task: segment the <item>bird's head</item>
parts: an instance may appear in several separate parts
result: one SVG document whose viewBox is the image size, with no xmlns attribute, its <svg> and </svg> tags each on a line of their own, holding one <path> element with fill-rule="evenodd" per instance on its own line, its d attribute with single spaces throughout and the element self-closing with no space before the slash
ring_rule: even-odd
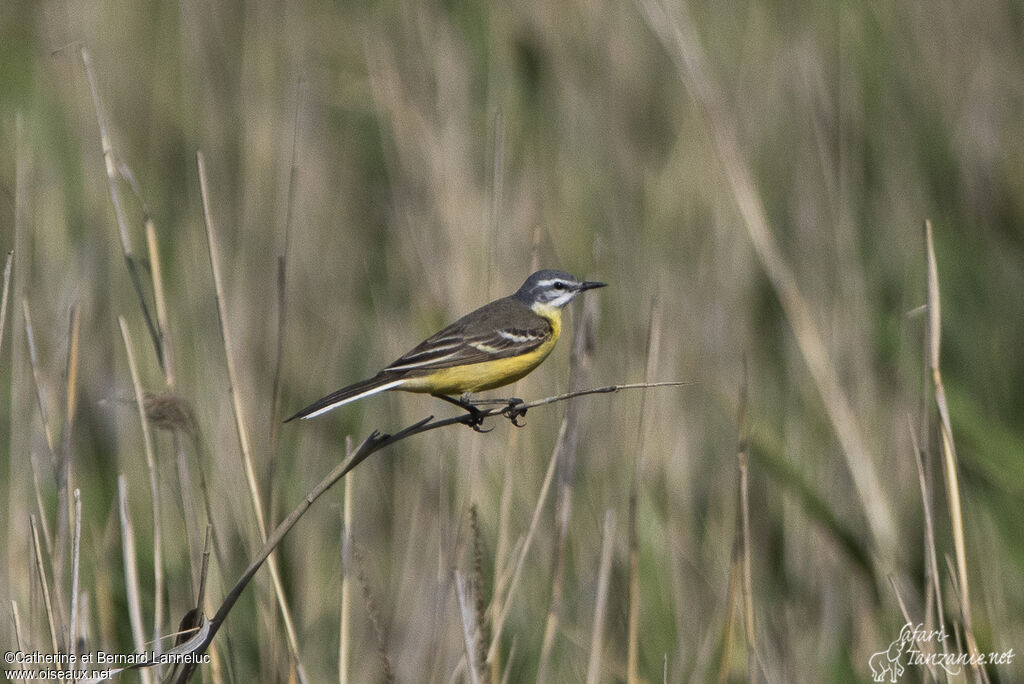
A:
<svg viewBox="0 0 1024 684">
<path fill-rule="evenodd" d="M 532 307 L 536 305 L 545 308 L 561 309 L 580 293 L 590 289 L 605 287 L 605 283 L 593 281 L 582 281 L 569 274 L 562 271 L 547 269 L 534 272 L 514 294 L 514 298 Z"/>
</svg>

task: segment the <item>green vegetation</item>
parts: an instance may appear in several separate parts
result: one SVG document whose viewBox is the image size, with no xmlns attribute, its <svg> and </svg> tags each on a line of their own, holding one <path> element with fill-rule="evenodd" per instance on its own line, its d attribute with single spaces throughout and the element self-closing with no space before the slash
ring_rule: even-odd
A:
<svg viewBox="0 0 1024 684">
<path fill-rule="evenodd" d="M 207 524 L 213 526 L 204 612 L 211 617 L 274 528 L 372 430 L 393 433 L 429 415 L 452 416 L 457 410 L 427 396 L 382 394 L 299 424 L 279 420 L 327 392 L 367 376 L 455 317 L 513 289 L 538 266 L 608 282 L 570 312 L 556 352 L 532 376 L 490 395 L 537 399 L 585 386 L 676 380 L 693 384 L 600 394 L 531 409 L 521 430 L 496 417 L 486 435 L 455 425 L 405 439 L 372 456 L 312 505 L 234 605 L 194 681 L 287 681 L 299 666 L 309 682 L 346 681 L 472 681 L 468 653 L 485 681 L 749 681 L 868 681 L 870 655 L 888 647 L 908 620 L 948 632 L 947 651 L 1024 651 L 1024 248 L 1024 13 L 1021 3 L 685 3 L 381 3 L 5 2 L 0 10 L 0 259 L 13 249 L 0 326 L 0 545 L 0 650 L 66 650 L 73 619 L 80 651 L 126 653 L 174 631 L 197 599 Z M 929 286 L 924 220 L 931 219 L 940 306 Z M 1022 680 L 1023 660 L 985 669 L 991 682 Z M 942 316 L 937 374 L 928 363 L 932 314 Z M 939 407 L 946 400 L 955 455 L 945 447 Z M 128 570 L 126 523 L 133 529 L 137 582 Z M 931 681 L 927 669 L 909 665 L 902 681 Z M 213 235 L 221 292 L 217 298 L 207 233 Z M 76 522 L 81 524 L 77 590 L 73 563 Z M 128 348 L 149 429 L 143 432 Z M 100 122 L 113 150 L 108 179 Z"/>
</svg>

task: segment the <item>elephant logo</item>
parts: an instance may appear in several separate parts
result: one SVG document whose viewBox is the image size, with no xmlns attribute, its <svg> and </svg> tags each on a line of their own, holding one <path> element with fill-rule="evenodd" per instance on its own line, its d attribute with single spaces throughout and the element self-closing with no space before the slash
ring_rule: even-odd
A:
<svg viewBox="0 0 1024 684">
<path fill-rule="evenodd" d="M 905 669 L 900 661 L 903 655 L 903 650 L 912 637 L 911 625 L 909 624 L 903 626 L 897 639 L 892 642 L 887 649 L 872 654 L 869 659 L 869 664 L 875 682 L 883 682 L 889 676 L 888 681 L 894 684 L 903 674 Z"/>
</svg>

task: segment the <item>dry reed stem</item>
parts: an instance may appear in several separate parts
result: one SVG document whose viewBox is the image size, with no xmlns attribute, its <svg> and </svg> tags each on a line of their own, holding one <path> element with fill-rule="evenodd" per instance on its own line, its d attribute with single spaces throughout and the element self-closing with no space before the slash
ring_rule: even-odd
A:
<svg viewBox="0 0 1024 684">
<path fill-rule="evenodd" d="M 134 529 L 128 510 L 127 495 L 127 482 L 123 474 L 118 474 L 118 492 L 119 512 L 121 527 L 123 561 L 125 572 L 126 598 L 128 605 L 129 620 L 133 637 L 135 652 L 141 653 L 145 651 L 146 640 L 143 629 Z M 140 676 L 145 684 L 150 684 L 152 677 L 147 669 L 141 669 Z"/>
<path fill-rule="evenodd" d="M 489 192 L 483 207 L 486 214 L 483 225 L 487 225 L 487 242 L 486 281 L 485 293 L 488 300 L 493 299 L 494 275 L 498 261 L 498 237 L 500 233 L 503 202 L 505 163 L 505 137 L 503 110 L 499 106 L 494 108 L 491 123 L 488 172 L 486 186 Z M 498 597 L 503 589 L 501 572 L 508 541 L 507 517 L 510 500 L 512 479 L 508 460 L 513 448 L 519 441 L 515 432 L 510 432 L 505 445 L 505 458 L 501 498 L 499 502 L 498 526 L 495 553 L 493 559 L 494 586 L 490 608 L 490 621 L 494 620 L 500 610 Z M 484 651 L 481 660 L 490 670 L 486 675 L 490 682 L 498 681 L 501 675 L 501 659 L 499 654 L 488 662 L 486 655 L 490 635 L 482 632 L 478 637 L 478 644 Z M 477 616 L 482 625 L 486 622 L 486 616 Z M 511 388 L 514 394 L 519 385 L 518 381 Z"/>
<path fill-rule="evenodd" d="M 626 679 L 628 684 L 635 684 L 640 681 L 639 674 L 639 649 L 640 595 L 638 521 L 638 504 L 640 481 L 642 477 L 644 461 L 646 398 L 646 392 L 641 398 L 636 445 L 633 478 L 630 487 L 628 505 L 628 536 L 629 558 L 628 593 L 627 651 Z M 645 379 L 649 379 L 652 369 L 656 368 L 660 349 L 661 325 L 661 309 L 656 301 L 652 301 L 650 309 L 647 348 L 645 359 Z"/>
<path fill-rule="evenodd" d="M 516 638 L 512 636 L 512 642 L 509 649 L 507 660 L 508 667 L 506 667 L 504 674 L 501 680 L 501 684 L 509 684 L 509 680 L 511 669 L 511 664 L 513 661 L 516 654 L 516 650 L 518 642 Z"/>
<path fill-rule="evenodd" d="M 629 504 L 629 541 L 628 590 L 627 657 L 626 680 L 628 684 L 638 684 L 640 680 L 638 675 L 639 629 L 639 566 L 638 545 L 636 528 L 637 500 L 635 496 L 631 494 Z"/>
<path fill-rule="evenodd" d="M 726 599 L 725 619 L 723 624 L 722 647 L 719 662 L 719 667 L 717 680 L 718 684 L 727 684 L 729 677 L 729 668 L 735 631 L 734 626 L 735 616 L 738 606 L 738 600 L 741 594 L 742 574 L 741 545 L 738 535 L 734 540 L 731 556 L 729 578 Z"/>
<path fill-rule="evenodd" d="M 96 114 L 109 190 L 114 209 L 120 243 L 131 281 L 140 304 L 144 319 L 161 367 L 164 361 L 160 337 L 147 304 L 132 246 L 128 226 L 128 220 L 125 212 L 118 181 L 120 175 L 106 121 L 90 55 L 84 46 L 79 50 L 85 70 Z"/>
<path fill-rule="evenodd" d="M 454 574 L 455 591 L 459 609 L 459 613 L 469 677 L 471 684 L 481 684 L 480 673 L 484 668 L 484 663 L 480 662 L 475 644 L 478 635 L 475 629 L 474 611 L 467 596 L 470 592 L 467 580 L 461 571 L 455 569 Z"/>
<path fill-rule="evenodd" d="M 18 604 L 16 600 L 11 600 L 12 618 L 15 636 L 15 641 L 19 652 L 27 652 L 23 637 L 22 629 Z M 27 671 L 28 665 L 27 660 L 22 659 L 21 666 L 22 671 Z"/>
<path fill-rule="evenodd" d="M 88 49 L 84 46 L 79 50 L 86 73 L 96 113 L 101 142 L 101 147 L 113 206 L 117 223 L 118 233 L 124 254 L 131 255 L 132 249 L 127 220 L 118 185 L 118 173 L 113 150 L 104 115 L 90 55 Z"/>
<path fill-rule="evenodd" d="M 59 631 L 56 626 L 49 584 L 45 571 L 43 557 L 43 551 L 40 544 L 36 516 L 31 514 L 30 520 L 33 548 L 36 564 L 36 570 L 38 574 L 43 597 L 46 616 L 51 639 L 52 653 L 59 653 L 58 643 L 59 637 Z"/>
<path fill-rule="evenodd" d="M 498 247 L 496 238 L 500 234 L 503 203 L 503 199 L 505 164 L 505 142 L 503 113 L 500 107 L 496 107 L 492 121 L 492 135 L 490 148 L 491 158 L 491 163 L 488 167 L 490 176 L 487 186 L 490 190 L 489 198 L 486 207 L 488 214 L 485 225 L 488 225 L 487 284 L 486 293 L 488 300 L 493 299 L 493 275 L 498 258 L 497 253 Z"/>
<path fill-rule="evenodd" d="M 339 639 L 339 684 L 348 684 L 349 678 L 349 667 L 351 632 L 351 556 L 353 505 L 353 477 L 349 477 L 345 481 L 343 489 L 343 509 L 341 525 L 341 555 L 342 573 L 340 594 Z M 350 457 L 352 453 L 352 443 L 351 436 L 346 436 L 346 458 Z"/>
<path fill-rule="evenodd" d="M 601 659 L 604 644 L 603 640 L 604 626 L 614 549 L 616 518 L 614 509 L 608 508 L 605 512 L 605 516 L 602 531 L 602 545 L 598 573 L 598 578 L 586 680 L 586 684 L 598 684 L 601 672 Z"/>
<path fill-rule="evenodd" d="M 932 512 L 933 490 L 932 460 L 930 448 L 931 410 L 931 357 L 933 353 L 930 329 L 933 324 L 932 314 L 927 304 L 927 286 L 926 282 L 925 303 L 907 314 L 925 313 L 925 325 L 921 340 L 923 347 L 924 368 L 922 373 L 918 431 L 916 436 L 908 415 L 908 423 L 917 469 L 925 521 L 924 555 L 925 579 L 925 624 L 930 628 L 933 624 L 933 614 L 944 634 L 945 627 L 945 606 L 943 598 L 941 576 L 938 569 L 935 535 L 934 516 Z M 947 652 L 946 641 L 942 640 L 943 653 Z M 927 250 L 926 246 L 926 279 L 927 275 Z M 950 682 L 950 675 L 946 672 L 946 679 Z"/>
<path fill-rule="evenodd" d="M 13 250 L 7 256 L 4 277 L 4 300 L 0 310 L 4 312 L 0 319 L 0 330 L 6 320 L 6 303 L 20 299 L 27 288 L 28 267 L 27 258 L 31 253 L 28 232 L 28 200 L 29 172 L 31 147 L 26 140 L 23 114 L 18 110 L 15 114 L 15 168 Z M 12 329 L 9 391 L 10 401 L 9 411 L 8 464 L 21 463 L 27 454 L 38 509 L 42 515 L 43 509 L 38 490 L 38 476 L 32 451 L 29 420 L 23 401 L 15 400 L 26 396 L 24 366 L 23 337 L 17 327 L 18 318 L 16 305 L 11 311 Z M 23 490 L 26 484 L 23 469 L 10 467 L 5 482 L 7 504 L 13 510 L 14 502 L 27 498 Z M 19 549 L 24 540 L 21 526 L 8 525 L 6 550 Z M 14 256 L 19 262 L 14 269 Z M 13 285 L 9 285 L 13 274 Z"/>
<path fill-rule="evenodd" d="M 957 605 L 960 615 L 960 621 L 953 624 L 957 647 L 957 652 L 964 653 L 965 647 L 972 654 L 977 654 L 979 650 L 972 634 L 965 626 L 967 619 L 963 612 L 963 605 L 958 600 Z M 977 655 L 975 655 L 975 662 L 971 663 L 971 670 L 976 684 L 990 684 L 990 679 L 986 669 L 977 662 Z M 953 558 L 947 553 L 944 558 L 955 595 L 959 595 L 959 587 Z M 960 634 L 963 627 L 963 635 Z"/>
<path fill-rule="evenodd" d="M 72 577 L 70 619 L 68 631 L 69 636 L 68 653 L 78 653 L 77 639 L 79 604 L 80 556 L 81 528 L 81 517 L 82 507 L 80 490 L 76 488 L 73 493 L 74 503 L 74 530 L 72 540 Z"/>
<path fill-rule="evenodd" d="M 506 445 L 502 489 L 499 505 L 497 539 L 493 565 L 494 571 L 494 583 L 490 608 L 490 621 L 493 625 L 502 611 L 502 601 L 508 576 L 504 571 L 509 547 L 509 519 L 513 488 L 514 476 L 518 471 L 512 461 L 515 447 L 519 443 L 518 431 L 511 431 Z M 485 658 L 490 665 L 492 682 L 497 681 L 501 678 L 502 660 L 499 653 L 492 658 Z"/>
<path fill-rule="evenodd" d="M 53 432 L 46 408 L 46 401 L 39 367 L 38 356 L 29 304 L 27 298 L 22 298 L 23 317 L 29 353 L 29 359 L 35 385 L 36 397 L 47 445 L 51 458 L 56 459 L 56 447 Z M 48 551 L 52 552 L 52 546 L 48 541 Z"/>
<path fill-rule="evenodd" d="M 739 457 L 742 521 L 743 552 L 742 559 L 742 595 L 744 603 L 744 627 L 747 644 L 747 659 L 748 681 L 753 684 L 757 681 L 758 668 L 757 663 L 757 645 L 755 627 L 751 564 L 751 547 L 749 501 L 748 462 L 746 452 L 742 452 Z"/>
<path fill-rule="evenodd" d="M 534 228 L 531 245 L 530 273 L 535 272 L 539 269 L 541 244 L 543 239 L 544 233 L 542 225 L 538 223 Z"/>
<path fill-rule="evenodd" d="M 930 598 L 929 605 L 934 601 L 936 618 L 940 629 L 940 633 L 945 633 L 945 619 L 939 570 L 937 560 L 937 551 L 935 541 L 934 515 L 932 509 L 932 494 L 926 475 L 922 453 L 914 431 L 908 420 L 908 426 L 915 458 L 921 495 L 925 527 L 926 582 L 927 586 L 923 593 Z M 945 639 L 940 640 L 943 654 L 948 652 Z M 945 677 L 949 680 L 950 676 L 948 672 Z M 930 622 L 925 623 L 930 626 Z"/>
<path fill-rule="evenodd" d="M 277 453 L 279 433 L 281 423 L 282 389 L 281 379 L 285 346 L 287 301 L 286 294 L 286 261 L 283 255 L 277 258 L 276 282 L 277 308 L 276 345 L 274 367 L 271 388 L 271 418 L 269 428 L 269 450 L 272 455 Z"/>
<path fill-rule="evenodd" d="M 960 591 L 956 571 L 952 557 L 947 553 L 944 558 L 949 579 L 952 586 L 954 595 L 958 595 Z M 960 622 L 953 621 L 953 627 L 958 651 L 962 652 L 964 647 L 960 630 L 962 627 L 962 612 Z M 957 609 L 962 611 L 962 604 L 957 601 L 956 604 Z"/>
<path fill-rule="evenodd" d="M 173 391 L 176 387 L 176 377 L 174 367 L 172 349 L 168 336 L 169 326 L 169 321 L 164 282 L 162 263 L 156 233 L 155 224 L 151 218 L 147 218 L 145 225 L 145 235 L 153 288 L 158 330 L 161 343 L 162 361 L 162 366 L 168 389 Z"/>
<path fill-rule="evenodd" d="M 201 151 L 196 154 L 207 237 L 208 255 L 210 260 L 218 318 L 220 335 L 224 349 L 229 383 L 228 390 L 231 400 L 234 420 L 247 483 L 250 491 L 250 499 L 262 541 L 266 536 L 266 526 L 261 498 L 253 467 L 247 425 L 241 400 L 238 395 L 237 371 L 235 367 L 233 350 L 234 346 L 225 310 L 225 296 L 221 277 L 219 251 L 210 203 L 204 158 Z"/>
<path fill-rule="evenodd" d="M 215 543 L 214 531 L 212 523 L 207 523 L 202 560 L 201 580 L 195 608 L 198 614 L 203 616 L 205 621 L 206 612 L 203 611 L 203 607 L 208 605 L 208 595 L 206 590 L 211 553 Z M 210 649 L 211 661 L 211 673 L 214 684 L 223 684 L 224 678 L 223 669 L 217 649 Z M 178 678 L 177 682 L 187 681 L 188 677 L 183 680 Z"/>
<path fill-rule="evenodd" d="M 29 452 L 29 460 L 36 506 L 38 513 L 38 520 L 43 532 L 43 537 L 44 547 L 51 553 L 53 546 L 53 542 L 47 521 L 44 503 L 39 481 L 39 468 L 34 452 Z"/>
<path fill-rule="evenodd" d="M 195 495 L 192 482 L 190 466 L 181 433 L 178 429 L 173 429 L 171 433 L 172 446 L 175 456 L 182 515 L 185 522 L 186 542 L 189 552 L 190 566 L 194 574 L 197 564 L 196 559 L 202 553 L 198 544 L 198 540 L 200 524 L 195 504 Z M 194 435 L 193 443 L 198 443 L 199 439 L 198 435 Z M 193 583 L 197 579 L 193 574 Z"/>
<path fill-rule="evenodd" d="M 506 594 L 500 600 L 502 609 L 493 623 L 493 633 L 487 656 L 487 661 L 493 661 L 497 656 L 497 652 L 506 619 L 510 610 L 512 600 L 517 588 L 526 557 L 529 551 L 539 523 L 540 515 L 554 477 L 558 451 L 553 449 L 548 465 L 536 502 L 529 527 L 521 548 L 516 558 Z M 561 430 L 564 430 L 566 425 L 563 420 Z M 496 592 L 494 600 L 498 602 L 498 597 Z"/>
<path fill-rule="evenodd" d="M 556 491 L 555 518 L 555 540 L 552 564 L 552 583 L 547 616 L 543 635 L 537 680 L 539 684 L 546 682 L 550 657 L 560 622 L 563 600 L 567 546 L 571 519 L 576 455 L 579 441 L 580 411 L 579 404 L 571 403 L 567 408 L 564 418 L 565 429 L 560 430 L 556 448 L 557 458 L 558 487 Z M 585 307 L 574 337 L 570 358 L 569 376 L 571 389 L 579 389 L 585 385 L 589 363 L 587 357 L 589 346 L 587 342 L 592 335 L 594 316 L 593 309 Z"/>
<path fill-rule="evenodd" d="M 158 351 L 163 354 L 162 367 L 168 391 L 173 394 L 176 390 L 176 375 L 172 352 L 173 346 L 170 334 L 168 311 L 166 300 L 162 263 L 156 233 L 155 225 L 151 218 L 146 218 L 145 233 L 153 288 L 158 330 L 162 346 Z M 186 539 L 189 551 L 190 567 L 193 573 L 193 583 L 197 579 L 195 575 L 202 550 L 199 544 L 199 532 L 200 526 L 195 507 L 195 500 L 187 455 L 178 429 L 172 427 L 171 432 L 172 445 L 176 460 L 181 508 L 185 525 Z M 197 428 L 193 417 L 189 432 L 194 433 Z M 193 434 L 197 442 L 199 436 Z"/>
<path fill-rule="evenodd" d="M 52 432 L 45 408 L 45 402 L 38 364 L 33 325 L 27 298 L 22 298 L 23 322 L 29 354 L 30 368 L 32 373 L 37 403 L 50 457 L 52 464 L 56 458 Z M 40 524 L 42 528 L 45 548 L 51 560 L 51 571 L 54 555 L 54 541 L 48 521 L 39 482 L 39 471 L 34 454 L 30 452 L 29 457 L 34 489 Z"/>
<path fill-rule="evenodd" d="M 887 578 L 889 582 L 904 621 L 904 625 L 912 625 L 916 623 L 911 617 L 902 593 L 899 589 L 894 575 L 890 574 Z M 915 642 L 920 652 L 927 654 L 933 650 L 933 641 L 945 642 L 945 639 L 932 639 L 927 641 L 923 641 L 915 638 Z M 925 664 L 933 681 L 938 681 L 936 674 L 936 667 L 934 663 L 926 660 Z M 942 668 L 946 675 L 948 681 L 950 677 L 949 672 Z M 945 646 L 943 642 L 943 648 L 945 652 Z M 914 636 L 913 632 L 910 636 Z"/>
<path fill-rule="evenodd" d="M 225 568 L 229 567 L 225 553 L 224 546 L 217 528 L 213 512 L 210 493 L 203 466 L 202 443 L 198 430 L 198 426 L 193 425 L 196 431 L 191 434 L 197 460 L 199 464 L 196 470 L 198 477 L 201 496 L 200 498 L 203 505 L 212 544 L 213 552 L 217 559 L 217 568 L 222 585 L 226 585 L 223 575 Z"/>
<path fill-rule="evenodd" d="M 207 525 L 202 554 L 200 560 L 200 567 L 198 579 L 198 586 L 195 591 L 196 598 L 191 609 L 186 612 L 179 622 L 177 632 L 166 636 L 175 636 L 174 645 L 170 652 L 175 652 L 188 648 L 188 642 L 193 642 L 198 646 L 202 640 L 196 641 L 198 633 L 209 629 L 209 622 L 202 610 L 205 599 L 212 539 L 211 526 Z M 179 663 L 173 663 L 163 675 L 161 681 L 167 683 L 180 681 L 187 667 Z M 220 681 L 219 666 L 214 657 L 215 651 L 211 655 L 211 663 L 213 667 L 213 681 Z"/>
<path fill-rule="evenodd" d="M 939 364 L 941 337 L 941 308 L 931 222 L 925 220 L 925 230 L 927 261 L 928 345 L 929 349 L 928 361 L 940 418 L 940 433 L 948 500 L 960 591 L 959 600 L 969 613 L 969 587 L 967 577 L 965 542 L 955 449 L 953 442 L 950 419 Z"/>
<path fill-rule="evenodd" d="M 754 250 L 778 298 L 839 442 L 877 549 L 884 559 L 894 558 L 896 539 L 894 519 L 875 470 L 876 457 L 870 451 L 857 421 L 857 416 L 844 390 L 832 359 L 794 274 L 772 234 L 758 190 L 740 148 L 736 123 L 721 91 L 707 71 L 699 38 L 686 16 L 686 9 L 680 5 L 675 16 L 669 17 L 665 8 L 656 5 L 656 0 L 637 0 L 650 26 L 675 64 L 678 74 L 702 110 L 722 167 Z"/>
<path fill-rule="evenodd" d="M 301 80 L 296 83 L 295 110 L 292 134 L 288 188 L 283 231 L 283 253 L 277 258 L 277 320 L 275 361 L 271 389 L 272 405 L 270 427 L 270 454 L 276 454 L 279 436 L 282 395 L 282 376 L 284 353 L 286 347 L 287 317 L 287 265 L 290 248 L 294 211 L 294 204 L 299 168 L 297 160 L 301 113 L 303 108 L 303 84 Z"/>
<path fill-rule="evenodd" d="M 739 474 L 740 512 L 742 549 L 742 595 L 744 603 L 744 628 L 746 636 L 748 681 L 752 684 L 757 682 L 757 650 L 754 615 L 751 561 L 751 533 L 750 528 L 748 456 L 749 432 L 748 411 L 749 383 L 746 358 L 744 358 L 738 410 L 738 433 L 737 462 Z"/>
<path fill-rule="evenodd" d="M 208 253 L 212 271 L 220 332 L 225 354 L 229 384 L 228 391 L 231 398 L 236 430 L 245 476 L 261 542 L 267 542 L 267 529 L 264 517 L 262 501 L 252 462 L 249 438 L 242 403 L 238 391 L 238 378 L 235 366 L 230 328 L 227 324 L 224 290 L 220 271 L 216 232 L 211 209 L 204 158 L 201 151 L 196 153 L 207 238 Z M 307 677 L 301 660 L 296 633 L 275 557 L 273 553 L 267 560 L 275 594 L 284 625 L 289 652 L 300 681 L 305 684 Z"/>
<path fill-rule="evenodd" d="M 64 564 L 63 559 L 65 544 L 72 518 L 72 508 L 69 494 L 73 486 L 72 477 L 72 464 L 71 441 L 77 406 L 80 327 L 80 316 L 79 309 L 76 305 L 71 308 L 69 317 L 68 346 L 66 368 L 66 410 L 60 450 L 57 455 L 57 466 L 55 470 L 57 486 L 57 528 L 53 560 L 55 585 L 60 587 L 63 583 Z"/>
<path fill-rule="evenodd" d="M 284 255 L 277 257 L 276 280 L 277 310 L 276 348 L 273 375 L 271 386 L 271 408 L 267 449 L 267 463 L 265 475 L 265 486 L 270 495 L 267 516 L 271 521 L 279 518 L 279 489 L 276 485 L 278 469 L 278 454 L 281 419 L 282 390 L 280 381 L 283 366 L 286 326 L 286 261 Z"/>
<path fill-rule="evenodd" d="M 154 604 L 154 630 L 155 648 L 159 653 L 162 647 L 160 639 L 163 629 L 163 602 L 164 584 L 163 561 L 162 522 L 157 469 L 152 436 L 146 414 L 144 393 L 138 371 L 131 336 L 123 316 L 119 316 L 118 320 L 125 349 L 142 430 L 152 504 L 153 522 Z"/>
<path fill-rule="evenodd" d="M 201 572 L 200 576 L 201 580 L 197 594 L 196 609 L 200 611 L 205 602 L 208 574 L 213 536 L 213 529 L 212 524 L 208 523 L 206 527 Z"/>
<path fill-rule="evenodd" d="M 66 487 L 69 479 L 66 469 L 70 469 L 70 443 L 68 449 L 58 453 L 50 421 L 46 409 L 46 402 L 28 299 L 22 298 L 23 314 L 31 368 L 35 385 L 37 401 L 55 476 L 58 496 L 58 505 L 56 513 L 56 537 L 52 537 L 39 484 L 38 466 L 30 454 L 34 491 L 47 552 L 49 556 L 54 585 L 60 587 L 63 583 L 63 552 L 64 540 L 68 533 L 68 518 L 70 514 Z M 52 605 L 48 603 L 47 610 L 56 613 L 56 623 L 63 625 L 66 621 L 63 603 L 59 601 Z M 77 342 L 73 333 L 68 354 L 77 355 Z M 69 378 L 69 393 L 73 391 L 77 381 L 73 376 Z M 73 402 L 69 397 L 69 412 L 74 410 Z M 67 435 L 70 429 L 70 422 L 65 428 Z M 76 369 L 72 375 L 77 375 Z"/>
<path fill-rule="evenodd" d="M 4 336 L 6 325 L 7 312 L 10 290 L 10 282 L 14 253 L 11 249 L 6 256 L 2 279 L 2 290 L 0 294 L 0 350 L 2 350 Z"/>
<path fill-rule="evenodd" d="M 120 167 L 122 176 L 127 178 L 146 214 L 145 235 L 156 314 L 156 324 L 160 346 L 154 351 L 162 356 L 160 365 L 163 371 L 168 391 L 173 394 L 177 387 L 169 320 L 161 257 L 154 223 L 129 169 L 123 163 Z M 200 525 L 196 513 L 189 465 L 183 442 L 177 428 L 171 427 L 172 445 L 176 460 L 182 516 L 185 522 L 186 540 L 189 552 L 190 568 L 193 573 L 193 582 L 197 582 L 196 574 L 203 549 L 199 545 L 199 533 Z M 190 432 L 198 443 L 194 416 Z"/>
<path fill-rule="evenodd" d="M 924 223 L 926 244 L 928 327 L 928 359 L 940 420 L 940 441 L 943 460 L 947 499 L 951 522 L 957 573 L 958 601 L 962 615 L 966 642 L 971 654 L 976 655 L 980 652 L 973 632 L 967 570 L 966 546 L 957 461 L 947 400 L 939 366 L 941 338 L 941 309 L 937 268 L 931 222 L 927 219 Z M 972 665 L 977 676 L 984 676 L 984 671 L 974 658 Z"/>
</svg>

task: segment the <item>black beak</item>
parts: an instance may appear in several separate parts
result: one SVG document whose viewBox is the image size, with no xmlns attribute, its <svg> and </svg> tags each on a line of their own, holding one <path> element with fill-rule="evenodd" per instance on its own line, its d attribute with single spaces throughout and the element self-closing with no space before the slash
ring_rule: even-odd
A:
<svg viewBox="0 0 1024 684">
<path fill-rule="evenodd" d="M 605 287 L 606 283 L 594 281 L 587 281 L 579 284 L 577 288 L 579 292 L 585 291 L 591 289 Z"/>
</svg>

